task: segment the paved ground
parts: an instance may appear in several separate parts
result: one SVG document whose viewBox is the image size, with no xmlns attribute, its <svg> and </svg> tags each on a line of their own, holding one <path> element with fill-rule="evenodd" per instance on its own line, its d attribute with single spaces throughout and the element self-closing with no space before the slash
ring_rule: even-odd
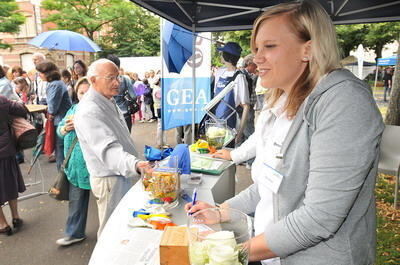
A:
<svg viewBox="0 0 400 265">
<path fill-rule="evenodd" d="M 62 237 L 67 213 L 67 209 L 68 203 L 55 201 L 46 195 L 36 197 L 22 201 L 19 205 L 21 217 L 25 220 L 25 225 L 21 231 L 10 237 L 0 236 L 0 265 L 80 265 L 87 264 L 90 258 L 91 253 L 96 243 L 96 233 L 98 225 L 96 204 L 92 197 L 90 202 L 87 226 L 87 239 L 80 244 L 75 245 L 68 247 L 59 247 L 54 243 L 58 238 Z M 143 153 L 143 148 L 145 144 L 155 146 L 155 123 L 137 123 L 132 130 L 133 138 L 138 148 L 139 152 Z M 56 175 L 55 164 L 49 164 L 44 156 L 40 158 L 40 163 L 44 177 L 44 188 L 46 191 L 53 182 Z M 250 185 L 249 170 L 242 166 L 238 166 L 237 177 L 238 181 L 236 191 L 239 191 Z M 33 172 L 28 178 L 27 174 L 28 166 L 26 162 L 21 167 L 26 183 L 33 181 L 35 176 L 40 178 L 37 166 Z M 31 194 L 41 190 L 41 186 L 30 187 L 23 195 Z M 168 144 L 175 144 L 175 140 L 173 131 L 169 131 L 167 135 Z M 4 207 L 3 209 L 8 219 L 10 219 L 10 215 L 8 207 Z M 30 158 L 29 151 L 26 151 L 26 157 Z"/>
</svg>

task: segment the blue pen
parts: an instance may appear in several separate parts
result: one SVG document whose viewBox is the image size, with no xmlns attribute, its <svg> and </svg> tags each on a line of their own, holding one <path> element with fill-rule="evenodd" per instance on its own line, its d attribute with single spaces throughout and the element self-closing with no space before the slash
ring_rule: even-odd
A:
<svg viewBox="0 0 400 265">
<path fill-rule="evenodd" d="M 197 190 L 195 187 L 193 192 L 192 199 L 192 206 L 195 205 L 197 196 Z"/>
<path fill-rule="evenodd" d="M 197 190 L 198 189 L 194 188 L 192 196 L 192 207 L 195 205 L 197 196 Z M 189 212 L 191 211 L 189 209 L 188 215 L 192 215 L 194 213 Z"/>
</svg>

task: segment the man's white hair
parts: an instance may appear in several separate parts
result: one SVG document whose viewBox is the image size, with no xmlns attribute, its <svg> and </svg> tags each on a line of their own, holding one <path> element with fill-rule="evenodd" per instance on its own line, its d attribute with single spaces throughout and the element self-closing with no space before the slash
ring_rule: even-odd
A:
<svg viewBox="0 0 400 265">
<path fill-rule="evenodd" d="M 33 58 L 36 57 L 40 58 L 44 60 L 46 59 L 45 55 L 43 53 L 37 52 L 32 55 Z"/>
<path fill-rule="evenodd" d="M 95 61 L 89 66 L 87 74 L 87 77 L 90 81 L 91 77 L 97 76 L 100 68 L 100 66 L 102 66 L 107 63 L 111 63 L 115 65 L 113 62 L 107 59 L 102 58 Z"/>
</svg>

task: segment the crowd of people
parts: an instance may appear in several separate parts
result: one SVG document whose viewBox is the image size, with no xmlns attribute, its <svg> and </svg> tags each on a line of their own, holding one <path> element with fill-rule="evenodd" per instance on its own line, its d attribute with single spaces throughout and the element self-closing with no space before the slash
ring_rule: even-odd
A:
<svg viewBox="0 0 400 265">
<path fill-rule="evenodd" d="M 212 90 L 216 95 L 232 82 L 236 85 L 214 109 L 214 114 L 238 132 L 232 149 L 223 149 L 216 152 L 214 157 L 233 161 L 237 164 L 254 159 L 251 172 L 253 184 L 237 195 L 216 207 L 237 209 L 254 217 L 254 237 L 249 240 L 250 248 L 249 259 L 254 264 L 374 264 L 376 235 L 374 190 L 381 136 L 384 128 L 381 115 L 368 85 L 341 67 L 334 27 L 327 12 L 314 1 L 303 1 L 279 4 L 268 9 L 255 21 L 251 39 L 252 55 L 245 56 L 243 69 L 238 69 L 236 65 L 243 49 L 236 43 L 230 42 L 219 48 L 224 67 L 216 70 Z M 9 88 L 0 88 L 4 96 L 0 96 L 0 129 L 6 129 L 8 115 L 26 116 L 26 109 L 14 100 L 30 99 L 48 106 L 48 119 L 53 119 L 57 134 L 56 157 L 59 166 L 67 153 L 71 153 L 70 163 L 65 170 L 70 182 L 69 210 L 64 237 L 56 243 L 65 246 L 85 240 L 85 228 L 90 190 L 96 199 L 100 226 L 98 232 L 99 237 L 112 212 L 143 170 L 149 170 L 148 162 L 139 160 L 130 132 L 133 119 L 128 107 L 127 96 L 137 99 L 141 107 L 140 121 L 156 119 L 161 107 L 160 102 L 159 77 L 152 70 L 143 81 L 134 73 L 123 74 L 118 57 L 112 55 L 95 61 L 87 68 L 82 62 L 74 64 L 73 72 L 61 74 L 57 67 L 38 53 L 34 57 L 37 73 L 31 81 L 34 93 L 19 82 L 13 88 L 9 81 L 0 79 L 0 82 L 9 84 Z M 25 188 L 17 162 L 15 148 L 10 142 L 7 130 L 0 140 L 0 161 L 0 182 L 9 186 L 0 185 L 0 205 L 8 201 L 11 207 L 14 229 L 24 224 L 18 214 L 16 198 Z M 184 207 L 190 213 L 215 206 L 198 200 L 193 206 L 190 202 Z M 12 234 L 12 230 L 0 209 L 0 233 Z M 179 130 L 179 140 L 184 141 L 189 131 L 184 127 Z M 16 68 L 14 73 L 17 79 L 24 72 Z M 229 216 L 219 216 L 222 221 Z"/>
<path fill-rule="evenodd" d="M 14 67 L 10 70 L 0 67 L 0 93 L 2 117 L 0 125 L 1 132 L 8 131 L 0 137 L 1 158 L 0 183 L 0 206 L 8 201 L 12 214 L 12 230 L 0 208 L 0 232 L 10 235 L 21 227 L 24 222 L 19 217 L 17 207 L 18 193 L 25 192 L 25 185 L 18 164 L 24 162 L 23 150 L 16 150 L 10 130 L 9 124 L 14 116 L 29 118 L 39 133 L 44 129 L 45 120 L 52 120 L 55 146 L 54 157 L 59 171 L 67 155 L 69 156 L 64 170 L 70 183 L 69 194 L 69 208 L 65 229 L 65 236 L 55 242 L 59 245 L 66 246 L 84 240 L 90 189 L 96 197 L 98 203 L 100 227 L 99 234 L 111 213 L 126 192 L 139 177 L 139 167 L 144 167 L 146 162 L 139 161 L 130 134 L 132 125 L 137 115 L 140 122 L 152 122 L 161 119 L 161 92 L 159 76 L 151 69 L 141 81 L 136 73 L 124 73 L 120 66 L 119 58 L 113 54 L 104 59 L 96 61 L 89 67 L 81 60 L 74 61 L 72 68 L 61 70 L 41 53 L 36 53 L 32 56 L 36 71 L 29 76 L 21 67 Z M 89 119 L 90 113 L 78 115 L 78 106 L 84 105 L 80 113 L 85 113 L 91 106 L 90 101 L 79 104 L 88 91 L 88 96 L 97 94 L 97 100 L 105 98 L 106 106 L 112 108 L 107 110 L 100 108 L 96 110 L 95 118 Z M 47 105 L 47 114 L 31 113 L 29 117 L 24 104 Z M 129 108 L 130 100 L 136 102 L 140 107 L 137 113 L 131 113 Z M 91 152 L 95 152 L 97 158 L 86 159 Z M 89 121 L 100 121 L 108 124 L 96 124 Z M 161 146 L 165 143 L 161 140 L 156 142 Z M 93 132 L 99 132 L 98 139 Z M 74 124 L 82 124 L 77 129 Z M 159 131 L 161 131 L 161 126 L 159 121 Z M 95 144 L 89 142 L 95 139 Z M 162 133 L 158 136 L 162 140 Z M 92 130 L 97 127 L 101 130 Z M 7 77 L 7 72 L 12 73 Z"/>
</svg>

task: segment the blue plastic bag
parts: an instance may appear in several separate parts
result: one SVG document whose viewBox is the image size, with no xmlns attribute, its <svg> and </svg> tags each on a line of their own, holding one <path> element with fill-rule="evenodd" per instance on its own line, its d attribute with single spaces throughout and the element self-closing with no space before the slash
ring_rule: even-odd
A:
<svg viewBox="0 0 400 265">
<path fill-rule="evenodd" d="M 171 152 L 171 157 L 177 157 L 178 165 L 179 170 L 180 168 L 181 174 L 190 174 L 191 172 L 191 163 L 189 150 L 187 144 L 178 144 L 174 149 L 172 153 Z M 173 160 L 170 159 L 168 166 L 173 167 Z"/>
</svg>

